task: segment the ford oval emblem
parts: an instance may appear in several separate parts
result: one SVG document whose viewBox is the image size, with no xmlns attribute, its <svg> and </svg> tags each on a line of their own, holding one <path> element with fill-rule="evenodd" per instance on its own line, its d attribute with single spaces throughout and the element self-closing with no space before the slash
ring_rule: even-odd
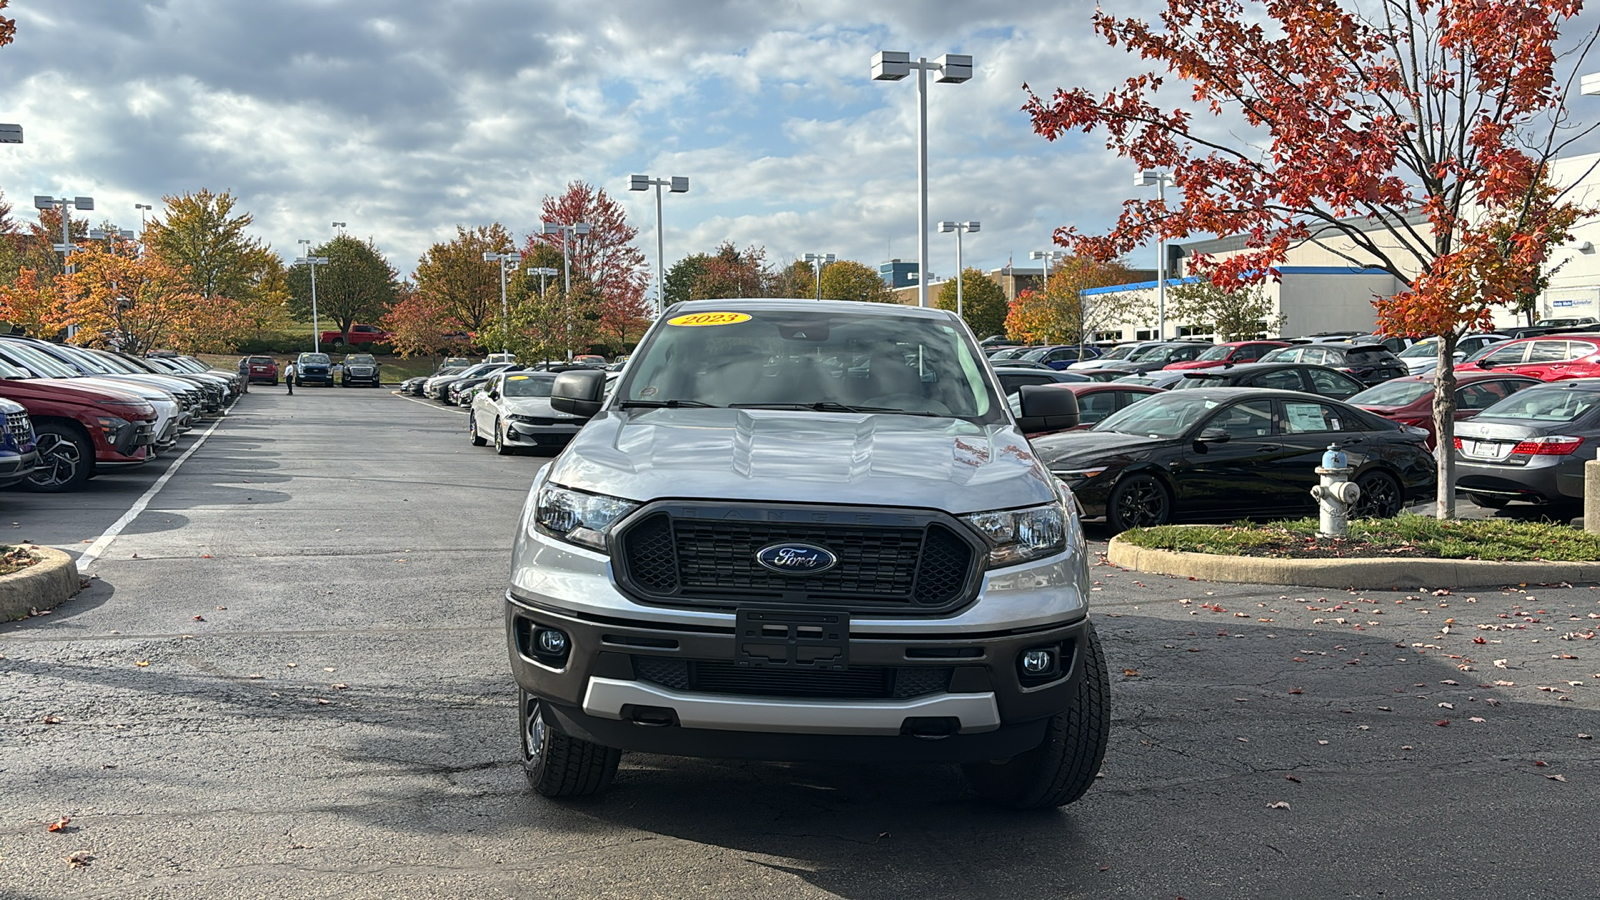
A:
<svg viewBox="0 0 1600 900">
<path fill-rule="evenodd" d="M 821 573 L 834 567 L 838 561 L 836 555 L 827 549 L 812 544 L 785 542 L 766 546 L 757 551 L 756 560 L 762 566 L 770 570 L 784 574 L 801 575 Z"/>
</svg>

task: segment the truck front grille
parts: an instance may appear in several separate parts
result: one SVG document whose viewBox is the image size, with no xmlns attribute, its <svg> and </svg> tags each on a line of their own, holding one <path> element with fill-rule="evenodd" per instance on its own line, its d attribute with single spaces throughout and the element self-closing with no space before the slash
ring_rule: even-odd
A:
<svg viewBox="0 0 1600 900">
<path fill-rule="evenodd" d="M 635 677 L 673 690 L 722 695 L 784 697 L 807 699 L 904 699 L 948 690 L 953 669 L 948 666 L 864 667 L 826 671 L 745 667 L 722 661 L 701 661 L 642 656 L 634 656 Z"/>
</svg>

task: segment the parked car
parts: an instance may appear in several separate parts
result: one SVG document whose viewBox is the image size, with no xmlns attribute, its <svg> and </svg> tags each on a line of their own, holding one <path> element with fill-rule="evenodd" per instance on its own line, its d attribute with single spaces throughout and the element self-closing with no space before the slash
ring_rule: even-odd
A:
<svg viewBox="0 0 1600 900">
<path fill-rule="evenodd" d="M 36 346 L 34 341 L 24 338 L 6 337 L 0 339 L 0 359 L 37 378 L 76 382 L 99 388 L 106 388 L 135 395 L 155 409 L 157 417 L 153 425 L 153 437 L 146 443 L 151 447 L 164 449 L 176 442 L 181 408 L 175 397 L 166 391 L 148 384 L 87 375 Z"/>
<path fill-rule="evenodd" d="M 1437 338 L 1427 338 L 1413 344 L 1396 355 L 1406 365 L 1410 373 L 1419 375 L 1433 371 L 1437 367 L 1439 342 Z M 1487 347 L 1502 343 L 1509 339 L 1503 335 L 1491 333 L 1465 335 L 1458 340 L 1454 356 L 1456 362 L 1460 363 L 1478 354 Z"/>
<path fill-rule="evenodd" d="M 1384 346 L 1370 344 L 1362 345 L 1333 342 L 1323 342 L 1277 349 L 1270 352 L 1262 357 L 1261 362 L 1295 362 L 1329 367 L 1347 373 L 1368 387 L 1409 373 L 1408 367 Z"/>
<path fill-rule="evenodd" d="M 83 375 L 113 382 L 122 382 L 142 388 L 157 388 L 171 396 L 179 406 L 173 420 L 175 434 L 168 436 L 172 439 L 191 428 L 193 423 L 204 412 L 204 394 L 200 386 L 175 376 L 136 371 L 119 367 L 116 359 L 107 359 L 86 348 L 14 336 L 2 336 L 0 340 L 22 341 Z M 156 447 L 166 449 L 166 429 L 163 421 L 157 427 L 158 438 Z M 140 393 L 148 399 L 163 399 L 158 395 Z M 154 403 L 160 416 L 165 404 Z"/>
<path fill-rule="evenodd" d="M 1143 374 L 1164 368 L 1173 363 L 1194 360 L 1213 344 L 1197 341 L 1164 341 L 1145 344 L 1121 361 L 1110 362 L 1094 367 L 1097 371 L 1117 371 L 1124 375 Z"/>
<path fill-rule="evenodd" d="M 434 379 L 429 382 L 428 392 L 431 397 L 446 405 L 454 405 L 456 398 L 452 398 L 451 391 L 457 384 L 470 383 L 479 383 L 496 373 L 508 370 L 522 368 L 512 363 L 499 362 L 495 363 L 485 363 L 468 369 L 456 376 L 448 376 L 442 380 Z"/>
<path fill-rule="evenodd" d="M 1524 375 L 1544 381 L 1553 381 L 1600 376 L 1600 334 L 1578 333 L 1561 333 L 1522 338 L 1498 344 L 1482 355 L 1458 365 L 1457 370 L 1487 370 Z"/>
<path fill-rule="evenodd" d="M 301 387 L 309 383 L 333 387 L 335 382 L 332 370 L 332 361 L 328 354 L 315 352 L 300 353 L 295 362 L 295 387 Z"/>
<path fill-rule="evenodd" d="M 29 489 L 48 493 L 75 490 L 96 474 L 144 465 L 149 459 L 147 449 L 155 439 L 156 412 L 153 406 L 135 394 L 117 389 L 82 383 L 82 380 L 40 378 L 0 360 L 0 395 L 25 407 L 34 428 L 38 464 L 26 481 Z"/>
<path fill-rule="evenodd" d="M 473 398 L 468 420 L 469 437 L 473 446 L 483 446 L 492 441 L 497 453 L 507 456 L 519 448 L 543 448 L 558 449 L 566 445 L 587 420 L 575 415 L 555 411 L 550 403 L 551 391 L 557 372 L 499 372 L 489 379 L 482 390 Z"/>
<path fill-rule="evenodd" d="M 221 379 L 228 387 L 230 400 L 247 391 L 248 383 L 244 375 L 234 370 L 226 370 L 211 366 L 195 357 L 174 354 L 162 357 L 157 357 L 153 361 L 172 368 L 172 370 L 197 374 L 205 374 Z"/>
<path fill-rule="evenodd" d="M 1283 341 L 1236 341 L 1212 345 L 1205 349 L 1192 360 L 1176 362 L 1165 366 L 1164 370 L 1186 370 L 1211 368 L 1230 363 L 1236 364 L 1256 361 L 1270 351 L 1291 346 Z"/>
<path fill-rule="evenodd" d="M 271 356 L 247 356 L 241 358 L 239 362 L 239 371 L 245 375 L 249 383 L 263 383 L 276 386 L 279 380 L 278 362 Z"/>
<path fill-rule="evenodd" d="M 388 344 L 395 338 L 392 333 L 377 326 L 364 324 L 353 324 L 347 334 L 336 330 L 320 332 L 320 344 L 336 349 L 347 346 L 366 347 L 376 344 Z"/>
<path fill-rule="evenodd" d="M 988 353 L 988 358 L 992 364 L 998 364 L 1002 361 L 1018 359 L 1040 348 L 1035 345 L 1017 345 L 1003 347 Z"/>
<path fill-rule="evenodd" d="M 1365 389 L 1365 385 L 1351 375 L 1323 366 L 1285 362 L 1260 362 L 1224 366 L 1211 369 L 1181 372 L 1182 379 L 1171 386 L 1171 390 L 1183 390 L 1218 387 L 1248 387 L 1298 391 L 1342 400 L 1351 397 Z"/>
<path fill-rule="evenodd" d="M 1329 442 L 1345 448 L 1362 496 L 1353 513 L 1357 517 L 1395 516 L 1409 499 L 1425 497 L 1435 486 L 1434 459 L 1426 446 L 1426 434 L 1329 398 L 1288 391 L 1229 388 L 1207 388 L 1159 393 L 1136 402 L 1085 431 L 1047 435 L 1031 442 L 1036 456 L 1072 490 L 1087 517 L 1103 517 L 1114 530 L 1189 520 L 1227 521 L 1249 516 L 1301 516 L 1316 511 L 1309 489 L 1319 480 L 1315 471 Z"/>
<path fill-rule="evenodd" d="M 370 353 L 346 354 L 343 360 L 340 381 L 341 386 L 349 387 L 355 384 L 364 384 L 375 388 L 381 385 L 380 364 Z"/>
<path fill-rule="evenodd" d="M 1116 412 L 1151 395 L 1162 393 L 1162 389 L 1143 385 L 1084 381 L 1050 385 L 1051 389 L 1068 390 L 1077 397 L 1079 413 L 1078 425 L 1069 428 L 1031 431 L 1026 434 L 1029 439 L 1060 430 L 1086 430 Z M 1008 391 L 1007 400 L 1014 415 L 1021 416 L 1020 392 Z"/>
<path fill-rule="evenodd" d="M 1089 382 L 1087 378 L 1079 374 L 1049 369 L 1022 368 L 1007 366 L 998 366 L 994 371 L 1001 384 L 1003 392 L 1014 395 L 1022 385 L 1032 385 Z"/>
<path fill-rule="evenodd" d="M 178 369 L 155 359 L 110 351 L 90 350 L 113 364 L 136 373 L 155 374 L 188 382 L 198 387 L 202 397 L 202 414 L 219 413 L 226 405 L 229 395 L 229 386 L 223 379 L 210 373 L 198 373 Z"/>
<path fill-rule="evenodd" d="M 578 365 L 597 368 L 606 368 L 609 364 L 603 355 L 592 354 L 582 354 L 573 356 L 572 363 Z"/>
<path fill-rule="evenodd" d="M 1558 328 L 1574 328 L 1584 326 L 1592 326 L 1600 323 L 1595 317 L 1551 317 L 1537 320 L 1533 323 L 1535 327 Z"/>
<path fill-rule="evenodd" d="M 1397 378 L 1369 388 L 1349 398 L 1347 402 L 1401 424 L 1420 428 L 1428 432 L 1428 447 L 1436 447 L 1437 435 L 1433 419 L 1434 376 L 1430 374 Z M 1543 382 L 1526 376 L 1479 371 L 1457 373 L 1456 410 L 1453 418 L 1458 422 L 1473 418 L 1483 410 L 1518 391 Z"/>
<path fill-rule="evenodd" d="M 1170 371 L 1163 369 L 1159 369 L 1143 374 L 1127 374 L 1114 379 L 1109 383 L 1151 387 L 1159 390 L 1166 390 L 1185 379 L 1186 371 Z"/>
<path fill-rule="evenodd" d="M 1600 443 L 1600 378 L 1584 378 L 1528 387 L 1481 411 L 1473 420 L 1458 424 L 1455 439 L 1457 486 L 1475 505 L 1500 509 L 1513 501 L 1557 507 L 1564 516 L 1578 509 L 1584 497 L 1584 466 Z"/>
<path fill-rule="evenodd" d="M 400 386 L 401 393 L 422 396 L 425 384 L 429 379 L 443 375 L 460 373 L 473 365 L 471 360 L 461 357 L 450 357 L 443 360 L 433 373 L 423 376 L 418 376 L 404 380 Z"/>
<path fill-rule="evenodd" d="M 25 407 L 19 403 L 0 398 L 0 487 L 9 487 L 25 480 L 33 473 L 39 462 L 39 457 L 30 418 Z"/>
<path fill-rule="evenodd" d="M 1101 355 L 1098 349 L 1090 345 L 1069 344 L 1071 345 L 1050 345 L 1031 349 L 1015 358 L 1023 361 L 1040 363 L 1054 369 L 1064 369 L 1073 363 L 1097 358 Z"/>
<path fill-rule="evenodd" d="M 1077 371 L 1097 368 L 1113 363 L 1119 363 L 1125 361 L 1133 354 L 1147 346 L 1158 342 L 1150 341 L 1122 343 L 1110 348 L 1102 348 L 1102 354 L 1092 359 L 1075 362 L 1067 367 L 1068 371 Z"/>
</svg>

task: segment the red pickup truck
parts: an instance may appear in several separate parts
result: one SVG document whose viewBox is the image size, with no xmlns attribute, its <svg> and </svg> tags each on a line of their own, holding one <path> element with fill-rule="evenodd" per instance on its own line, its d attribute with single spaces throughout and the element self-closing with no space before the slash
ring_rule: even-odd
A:
<svg viewBox="0 0 1600 900">
<path fill-rule="evenodd" d="M 332 347 L 369 345 L 390 343 L 393 339 L 393 334 L 375 325 L 353 324 L 347 334 L 337 331 L 325 331 L 321 333 L 320 343 Z"/>
</svg>

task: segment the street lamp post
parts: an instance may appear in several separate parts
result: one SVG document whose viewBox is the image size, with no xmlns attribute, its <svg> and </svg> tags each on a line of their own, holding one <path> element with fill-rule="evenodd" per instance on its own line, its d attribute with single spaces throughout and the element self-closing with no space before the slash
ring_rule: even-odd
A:
<svg viewBox="0 0 1600 900">
<path fill-rule="evenodd" d="M 560 274 L 559 270 L 552 267 L 532 267 L 526 270 L 528 274 L 537 274 L 540 278 L 540 294 L 542 299 L 546 291 L 546 277 Z"/>
<path fill-rule="evenodd" d="M 340 230 L 340 234 L 343 235 L 343 231 L 347 226 L 347 222 L 336 221 L 331 223 L 331 227 L 333 227 Z"/>
<path fill-rule="evenodd" d="M 908 52 L 881 51 L 872 58 L 872 76 L 874 80 L 897 81 L 907 77 L 913 68 L 917 69 L 918 113 L 918 177 L 919 191 L 918 230 L 919 252 L 918 287 L 919 307 L 929 307 L 927 292 L 928 246 L 927 107 L 927 72 L 931 70 L 938 72 L 938 83 L 962 83 L 970 80 L 972 73 L 972 56 L 962 54 L 946 54 L 931 62 L 923 57 L 912 63 Z"/>
<path fill-rule="evenodd" d="M 314 352 L 320 352 L 320 335 L 317 305 L 315 269 L 317 265 L 326 265 L 330 262 L 328 257 L 310 255 L 310 240 L 300 238 L 299 243 L 306 246 L 306 254 L 295 261 L 295 265 L 306 265 L 310 266 L 311 286 L 311 297 L 313 317 L 313 330 Z"/>
<path fill-rule="evenodd" d="M 130 229 L 116 229 L 108 231 L 100 229 L 94 229 L 88 232 L 88 237 L 92 240 L 104 240 L 109 242 L 114 256 L 116 252 L 116 245 L 115 241 L 119 238 L 126 241 L 131 241 L 135 235 Z"/>
<path fill-rule="evenodd" d="M 821 280 L 823 267 L 836 262 L 836 256 L 832 254 L 822 254 L 806 253 L 801 258 L 804 262 L 812 263 L 815 270 L 816 296 L 817 301 L 822 300 Z"/>
<path fill-rule="evenodd" d="M 657 297 L 656 310 L 658 317 L 665 306 L 664 289 L 664 242 L 662 218 L 662 197 L 661 188 L 666 185 L 672 193 L 683 193 L 689 190 L 688 178 L 675 176 L 666 179 L 652 178 L 642 175 L 631 175 L 630 180 L 629 191 L 647 191 L 651 186 L 655 187 L 656 222 L 657 238 Z"/>
<path fill-rule="evenodd" d="M 585 222 L 559 223 L 544 221 L 543 226 L 543 233 L 547 235 L 562 234 L 562 248 L 564 277 L 563 298 L 563 306 L 565 310 L 568 361 L 572 360 L 571 333 L 570 282 L 570 256 L 569 249 L 572 237 L 590 234 L 591 225 Z"/>
<path fill-rule="evenodd" d="M 941 221 L 938 228 L 941 233 L 955 233 L 956 237 L 957 277 L 956 275 L 957 294 L 956 301 L 958 318 L 963 316 L 963 283 L 962 238 L 963 233 L 976 233 L 980 231 L 981 223 L 976 221 L 961 222 Z"/>
<path fill-rule="evenodd" d="M 1158 317 L 1157 340 L 1165 340 L 1166 255 L 1164 235 L 1158 239 L 1158 267 L 1157 271 L 1158 301 Z M 1158 201 L 1164 205 L 1164 192 L 1166 185 L 1174 183 L 1171 173 L 1155 169 L 1145 169 L 1136 174 L 1134 182 L 1136 187 L 1158 186 Z"/>
<path fill-rule="evenodd" d="M 515 264 L 520 263 L 522 256 L 519 251 L 511 251 L 498 253 L 485 251 L 482 255 L 484 261 L 498 262 L 500 273 L 500 289 L 502 304 L 501 328 L 502 332 L 502 352 L 509 352 L 508 345 L 508 311 L 506 289 L 506 266 L 507 262 Z"/>
</svg>

